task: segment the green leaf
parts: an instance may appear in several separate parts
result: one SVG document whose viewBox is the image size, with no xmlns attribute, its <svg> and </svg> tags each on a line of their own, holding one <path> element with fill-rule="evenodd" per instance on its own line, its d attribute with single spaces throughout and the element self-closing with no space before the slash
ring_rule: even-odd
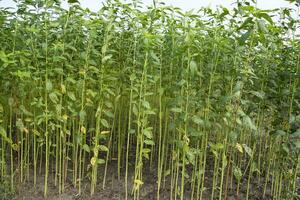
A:
<svg viewBox="0 0 300 200">
<path fill-rule="evenodd" d="M 171 108 L 170 110 L 173 112 L 177 113 L 181 113 L 182 111 L 182 109 L 180 108 Z"/>
<path fill-rule="evenodd" d="M 79 3 L 79 1 L 77 0 L 68 0 L 68 3 Z"/>
<path fill-rule="evenodd" d="M 107 101 L 104 103 L 107 108 L 113 108 L 113 104 L 109 101 Z"/>
<path fill-rule="evenodd" d="M 253 18 L 252 17 L 248 17 L 238 29 L 239 30 L 243 29 L 249 24 L 253 24 L 253 20 L 252 22 Z"/>
<path fill-rule="evenodd" d="M 286 132 L 282 130 L 276 130 L 276 133 L 275 131 L 274 136 L 278 136 L 276 137 L 281 136 L 285 136 L 286 134 Z"/>
<path fill-rule="evenodd" d="M 237 180 L 239 182 L 241 180 L 242 176 L 242 172 L 240 168 L 236 166 L 234 166 L 234 171 L 233 169 L 234 176 Z"/>
<path fill-rule="evenodd" d="M 105 160 L 103 159 L 97 159 L 97 164 L 101 164 L 99 165 L 104 164 L 105 164 Z"/>
<path fill-rule="evenodd" d="M 112 55 L 110 54 L 108 55 L 106 55 L 106 56 L 102 58 L 102 63 L 104 63 L 108 60 L 112 58 Z"/>
<path fill-rule="evenodd" d="M 137 104 L 133 104 L 133 106 L 132 110 L 135 116 L 136 115 L 137 117 L 138 113 L 138 109 L 136 105 Z"/>
<path fill-rule="evenodd" d="M 114 118 L 114 114 L 110 111 L 108 110 L 104 110 L 104 114 L 108 117 L 110 118 Z"/>
<path fill-rule="evenodd" d="M 252 30 L 249 30 L 241 36 L 238 40 L 240 45 L 241 45 L 245 44 L 246 40 L 251 36 L 252 32 Z"/>
<path fill-rule="evenodd" d="M 245 115 L 243 118 L 243 121 L 246 126 L 251 129 L 255 131 L 258 129 L 256 127 L 249 116 Z"/>
<path fill-rule="evenodd" d="M 143 107 L 147 109 L 151 109 L 150 104 L 148 101 L 142 101 L 142 103 Z"/>
<path fill-rule="evenodd" d="M 256 14 L 259 18 L 263 18 L 271 24 L 273 24 L 274 23 L 271 17 L 266 13 L 258 13 Z"/>
<path fill-rule="evenodd" d="M 90 152 L 90 149 L 88 145 L 86 144 L 85 143 L 82 147 L 82 149 L 86 151 L 86 152 Z"/>
<path fill-rule="evenodd" d="M 26 71 L 22 71 L 18 70 L 16 74 L 19 78 L 23 79 L 24 78 L 30 78 L 31 74 L 30 72 Z"/>
<path fill-rule="evenodd" d="M 224 148 L 224 145 L 222 143 L 219 143 L 215 144 L 210 144 L 212 149 L 216 150 L 220 150 Z"/>
<path fill-rule="evenodd" d="M 49 80 L 47 80 L 46 85 L 46 89 L 48 92 L 52 91 L 53 87 L 52 82 Z"/>
<path fill-rule="evenodd" d="M 0 137 L 1 135 L 0 139 L 1 138 L 8 143 L 10 144 L 14 143 L 7 137 L 7 134 L 5 130 L 1 125 L 0 127 Z"/>
<path fill-rule="evenodd" d="M 248 155 L 250 157 L 254 156 L 253 155 L 253 153 L 252 149 L 245 144 L 242 145 L 245 151 Z"/>
<path fill-rule="evenodd" d="M 144 143 L 148 145 L 155 145 L 154 141 L 152 140 L 147 139 L 143 141 L 145 142 Z"/>
<path fill-rule="evenodd" d="M 82 109 L 79 113 L 79 117 L 81 122 L 83 122 L 85 120 L 86 116 L 86 112 L 83 110 Z"/>
<path fill-rule="evenodd" d="M 73 101 L 77 100 L 76 99 L 76 98 L 73 92 L 67 92 L 68 97 Z"/>
<path fill-rule="evenodd" d="M 192 121 L 198 125 L 204 125 L 204 122 L 199 116 L 195 115 L 192 117 Z"/>
<path fill-rule="evenodd" d="M 151 110 L 147 110 L 146 109 L 145 114 L 150 115 L 155 115 L 156 114 L 155 111 Z"/>
<path fill-rule="evenodd" d="M 99 149 L 102 151 L 108 152 L 109 151 L 108 147 L 107 147 L 104 145 L 99 145 Z"/>
<path fill-rule="evenodd" d="M 268 31 L 266 27 L 265 22 L 262 20 L 258 20 L 257 22 L 259 30 L 261 33 L 267 33 Z"/>
<path fill-rule="evenodd" d="M 250 117 L 246 115 L 245 117 L 244 115 L 244 121 L 249 128 L 255 131 L 257 130 L 256 126 L 255 126 Z"/>
<path fill-rule="evenodd" d="M 223 11 L 219 17 L 222 19 L 227 15 L 229 14 L 229 10 L 227 8 L 223 7 L 223 9 L 222 7 Z"/>
<path fill-rule="evenodd" d="M 199 130 L 190 130 L 190 136 L 195 137 L 201 137 L 205 134 Z"/>
<path fill-rule="evenodd" d="M 160 60 L 156 54 L 152 51 L 150 53 L 151 57 L 155 60 L 156 63 L 160 63 Z"/>
<path fill-rule="evenodd" d="M 151 151 L 151 149 L 147 148 L 143 148 L 142 152 L 145 153 L 150 153 Z"/>
<path fill-rule="evenodd" d="M 152 127 L 150 127 L 143 129 L 142 132 L 148 139 L 152 139 L 153 138 L 152 131 Z"/>
<path fill-rule="evenodd" d="M 53 92 L 49 94 L 49 97 L 52 102 L 56 104 L 59 100 L 55 92 Z"/>
<path fill-rule="evenodd" d="M 294 140 L 293 143 L 296 149 L 299 150 L 300 148 L 300 139 L 296 139 L 298 140 Z"/>
<path fill-rule="evenodd" d="M 186 151 L 188 152 L 186 153 L 188 161 L 193 165 L 195 164 L 195 156 L 193 152 L 189 150 L 190 151 Z"/>
<path fill-rule="evenodd" d="M 104 127 L 109 128 L 109 125 L 106 119 L 102 118 L 100 121 L 101 121 L 101 123 Z"/>
<path fill-rule="evenodd" d="M 0 59 L 5 63 L 9 62 L 7 58 L 7 56 L 4 51 L 0 51 Z"/>
<path fill-rule="evenodd" d="M 192 75 L 195 75 L 197 71 L 197 63 L 196 62 L 192 60 L 190 63 L 190 70 Z"/>
<path fill-rule="evenodd" d="M 26 109 L 24 105 L 22 105 L 21 104 L 20 109 L 22 112 L 24 114 L 28 116 L 33 116 L 33 114 Z M 1 104 L 0 106 L 1 108 Z M 1 110 L 1 109 L 0 108 L 0 110 Z"/>
<path fill-rule="evenodd" d="M 16 121 L 16 125 L 19 130 L 22 131 L 24 130 L 24 125 L 21 119 L 19 119 Z"/>
<path fill-rule="evenodd" d="M 254 91 L 250 91 L 250 93 L 257 97 L 261 99 L 264 99 L 265 95 L 263 92 Z"/>
</svg>

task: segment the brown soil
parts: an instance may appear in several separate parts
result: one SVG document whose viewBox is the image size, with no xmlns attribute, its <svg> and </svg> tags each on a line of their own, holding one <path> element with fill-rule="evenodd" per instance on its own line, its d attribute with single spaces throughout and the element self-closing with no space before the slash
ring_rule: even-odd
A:
<svg viewBox="0 0 300 200">
<path fill-rule="evenodd" d="M 82 184 L 82 192 L 80 196 L 78 191 L 70 181 L 66 183 L 65 192 L 59 196 L 58 189 L 54 184 L 54 175 L 50 173 L 49 182 L 48 194 L 47 200 L 121 200 L 125 199 L 125 191 L 124 174 L 120 175 L 122 179 L 118 180 L 117 173 L 117 167 L 115 163 L 111 163 L 108 170 L 105 188 L 102 188 L 102 177 L 99 178 L 98 185 L 95 193 L 91 198 L 90 193 L 90 182 L 87 177 Z M 43 200 L 44 175 L 42 174 L 37 177 L 37 185 L 35 189 L 33 185 L 32 177 L 24 183 L 17 186 L 15 197 L 11 200 Z M 140 193 L 140 200 L 156 200 L 157 182 L 157 177 L 155 173 L 156 170 L 145 169 L 143 173 L 143 179 L 144 183 L 141 188 Z M 250 189 L 249 200 L 268 200 L 273 198 L 269 195 L 262 199 L 262 192 L 263 186 L 259 185 L 254 177 Z M 247 180 L 244 180 L 240 185 L 240 189 L 239 196 L 236 196 L 236 184 L 232 183 L 232 187 L 228 191 L 228 200 L 244 200 L 246 195 L 246 190 Z M 203 200 L 210 199 L 212 184 L 212 171 L 208 170 L 205 185 L 206 189 L 203 194 Z M 164 183 L 165 187 L 161 189 L 160 195 L 162 200 L 166 200 L 170 199 L 170 181 L 168 177 Z M 189 183 L 187 183 L 185 187 L 185 195 L 184 199 L 189 200 L 191 192 Z M 129 171 L 129 187 L 132 188 L 132 183 L 133 171 Z M 100 168 L 99 172 L 100 176 L 104 170 Z M 216 200 L 219 194 L 215 193 Z M 131 195 L 129 199 L 134 199 Z M 126 169 L 122 169 L 123 173 Z M 128 191 L 131 193 L 131 189 Z"/>
</svg>

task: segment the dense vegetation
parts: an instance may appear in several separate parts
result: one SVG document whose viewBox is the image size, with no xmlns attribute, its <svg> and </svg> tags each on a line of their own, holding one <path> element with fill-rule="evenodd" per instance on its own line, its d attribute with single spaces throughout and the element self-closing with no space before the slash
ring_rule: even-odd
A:
<svg viewBox="0 0 300 200">
<path fill-rule="evenodd" d="M 108 169 L 112 160 L 116 160 L 119 179 L 125 182 L 125 198 L 139 199 L 139 191 L 143 187 L 145 168 L 154 170 L 157 175 L 157 200 L 163 187 L 170 187 L 170 199 L 202 199 L 203 191 L 209 190 L 211 199 L 225 199 L 233 183 L 237 184 L 237 196 L 241 185 L 245 185 L 247 200 L 254 180 L 263 186 L 262 196 L 266 195 L 268 188 L 273 199 L 291 199 L 299 197 L 300 141 L 300 77 L 299 73 L 300 43 L 296 36 L 298 23 L 299 9 L 296 13 L 288 9 L 259 10 L 253 2 L 239 1 L 232 11 L 222 7 L 215 10 L 203 8 L 198 11 L 188 12 L 156 2 L 147 8 L 137 1 L 122 3 L 117 0 L 107 1 L 97 14 L 81 7 L 76 1 L 69 1 L 70 9 L 61 8 L 59 0 L 19 0 L 16 11 L 2 8 L 0 14 L 0 163 L 1 179 L 13 189 L 15 185 L 32 179 L 35 188 L 37 176 L 44 176 L 44 195 L 47 196 L 49 173 L 53 174 L 55 184 L 60 193 L 64 193 L 66 180 L 69 176 L 80 194 L 83 182 L 89 182 L 91 196 L 100 186 L 105 188 Z M 208 189 L 206 175 L 210 170 L 212 187 Z M 190 196 L 185 196 L 185 187 L 191 188 Z M 134 178 L 128 175 L 130 170 L 134 170 Z"/>
</svg>

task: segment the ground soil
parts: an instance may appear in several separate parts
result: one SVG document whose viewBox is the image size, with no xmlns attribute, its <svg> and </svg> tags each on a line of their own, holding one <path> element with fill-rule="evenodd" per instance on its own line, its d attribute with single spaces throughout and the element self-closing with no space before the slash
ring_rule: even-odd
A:
<svg viewBox="0 0 300 200">
<path fill-rule="evenodd" d="M 66 184 L 65 192 L 59 195 L 57 187 L 54 184 L 54 174 L 51 172 L 49 179 L 49 194 L 46 200 L 121 200 L 125 199 L 125 189 L 124 176 L 121 176 L 121 180 L 118 180 L 117 169 L 117 164 L 112 162 L 109 166 L 106 181 L 106 185 L 104 189 L 102 187 L 102 180 L 98 180 L 98 185 L 95 193 L 91 198 L 90 193 L 90 182 L 87 177 L 83 182 L 82 187 L 82 193 L 79 195 L 78 191 L 69 180 Z M 30 179 L 24 183 L 17 186 L 15 197 L 11 200 L 43 200 L 44 175 L 42 174 L 37 177 L 37 185 L 35 189 L 33 186 L 33 181 Z M 146 169 L 143 172 L 143 179 L 144 183 L 140 191 L 140 200 L 156 200 L 157 183 L 156 169 L 151 170 L 145 166 Z M 258 184 L 255 176 L 251 182 L 249 198 L 251 200 L 268 200 L 273 198 L 269 195 L 266 195 L 264 199 L 262 196 L 262 192 L 263 186 Z M 228 192 L 228 200 L 244 200 L 245 198 L 247 181 L 246 179 L 241 183 L 239 196 L 236 196 L 236 185 L 234 182 Z M 210 196 L 212 185 L 212 170 L 207 170 L 207 175 L 205 185 L 208 189 L 204 191 L 202 200 L 210 200 Z M 161 200 L 166 200 L 170 199 L 170 184 L 169 179 L 166 178 L 165 187 L 161 189 Z M 190 184 L 186 184 L 184 199 L 190 199 Z M 134 173 L 130 170 L 129 177 L 133 177 Z M 103 174 L 103 169 L 99 168 L 99 174 Z M 129 181 L 130 183 L 129 187 L 132 188 L 132 181 Z M 131 195 L 129 199 L 134 199 Z M 125 172 L 125 169 L 121 170 Z"/>
</svg>

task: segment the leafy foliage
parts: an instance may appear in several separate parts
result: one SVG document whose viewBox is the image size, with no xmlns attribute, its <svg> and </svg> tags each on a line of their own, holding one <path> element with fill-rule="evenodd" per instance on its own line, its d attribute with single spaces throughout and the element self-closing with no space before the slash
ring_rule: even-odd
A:
<svg viewBox="0 0 300 200">
<path fill-rule="evenodd" d="M 186 12 L 155 1 L 155 6 L 144 7 L 139 1 L 123 3 L 117 0 L 106 1 L 97 14 L 81 7 L 77 0 L 69 0 L 69 10 L 62 9 L 58 0 L 31 0 L 18 2 L 17 11 L 0 9 L 0 130 L 1 176 L 10 174 L 10 186 L 14 185 L 16 171 L 20 171 L 19 180 L 27 180 L 29 169 L 33 165 L 33 178 L 36 185 L 37 171 L 45 171 L 44 195 L 47 195 L 49 173 L 53 171 L 59 193 L 64 192 L 66 177 L 71 177 L 73 186 L 81 193 L 82 182 L 90 180 L 92 196 L 95 192 L 100 177 L 105 188 L 107 169 L 111 162 L 117 160 L 119 180 L 125 173 L 125 199 L 130 198 L 129 191 L 133 191 L 133 198 L 138 200 L 140 190 L 147 181 L 143 179 L 143 173 L 147 164 L 154 168 L 157 175 L 157 196 L 159 200 L 162 180 L 170 179 L 170 197 L 184 199 L 186 185 L 191 184 L 192 191 L 190 199 L 201 199 L 206 187 L 207 170 L 211 167 L 213 172 L 211 198 L 227 199 L 230 181 L 236 181 L 237 187 L 247 178 L 247 198 L 250 198 L 250 184 L 254 175 L 264 187 L 264 197 L 268 187 L 272 187 L 271 196 L 278 200 L 296 195 L 300 161 L 299 125 L 300 107 L 299 77 L 300 43 L 296 36 L 299 20 L 293 18 L 292 11 L 286 9 L 260 10 L 254 6 L 255 1 L 240 1 L 233 10 L 221 7 L 216 9 L 202 8 L 196 12 Z M 132 180 L 128 176 L 130 166 L 134 169 L 134 176 Z M 39 168 L 39 162 L 44 164 L 43 170 Z"/>
</svg>

